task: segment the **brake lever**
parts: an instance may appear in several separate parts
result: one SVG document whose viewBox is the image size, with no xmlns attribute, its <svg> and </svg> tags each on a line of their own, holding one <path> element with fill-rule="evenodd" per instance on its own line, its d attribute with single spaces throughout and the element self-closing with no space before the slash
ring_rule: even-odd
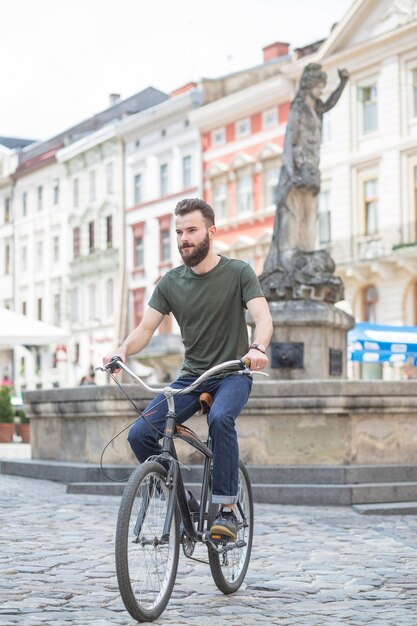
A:
<svg viewBox="0 0 417 626">
<path fill-rule="evenodd" d="M 110 374 L 114 373 L 115 368 L 116 369 L 120 369 L 120 367 L 119 363 L 123 363 L 123 361 L 117 356 L 113 356 L 108 363 L 103 366 L 96 367 L 94 371 L 102 371 L 106 372 Z"/>
</svg>

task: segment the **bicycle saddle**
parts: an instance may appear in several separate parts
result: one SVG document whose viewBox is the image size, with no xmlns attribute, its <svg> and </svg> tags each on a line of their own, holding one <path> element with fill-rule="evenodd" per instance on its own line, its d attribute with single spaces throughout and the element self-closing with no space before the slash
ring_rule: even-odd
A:
<svg viewBox="0 0 417 626">
<path fill-rule="evenodd" d="M 204 392 L 199 396 L 199 400 L 201 408 L 201 415 L 208 414 L 209 411 L 214 401 L 213 397 L 208 392 Z"/>
</svg>

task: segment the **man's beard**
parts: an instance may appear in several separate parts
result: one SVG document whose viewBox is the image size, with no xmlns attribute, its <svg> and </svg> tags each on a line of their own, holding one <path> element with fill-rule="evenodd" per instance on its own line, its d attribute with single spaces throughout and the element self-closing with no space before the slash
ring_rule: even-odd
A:
<svg viewBox="0 0 417 626">
<path fill-rule="evenodd" d="M 204 260 L 207 256 L 209 252 L 210 248 L 210 240 L 207 232 L 205 239 L 200 243 L 196 245 L 185 244 L 185 245 L 179 248 L 179 251 L 183 260 L 184 264 L 189 267 L 195 267 Z M 189 251 L 184 254 L 184 253 L 185 250 Z"/>
</svg>

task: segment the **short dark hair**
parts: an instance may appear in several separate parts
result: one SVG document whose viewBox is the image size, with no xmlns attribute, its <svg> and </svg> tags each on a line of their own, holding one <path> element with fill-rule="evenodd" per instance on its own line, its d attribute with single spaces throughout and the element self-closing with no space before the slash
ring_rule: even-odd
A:
<svg viewBox="0 0 417 626">
<path fill-rule="evenodd" d="M 180 201 L 176 206 L 174 213 L 177 217 L 178 215 L 182 216 L 195 211 L 200 211 L 206 223 L 209 227 L 215 224 L 215 217 L 214 212 L 211 206 L 203 200 L 199 198 L 188 198 Z"/>
</svg>

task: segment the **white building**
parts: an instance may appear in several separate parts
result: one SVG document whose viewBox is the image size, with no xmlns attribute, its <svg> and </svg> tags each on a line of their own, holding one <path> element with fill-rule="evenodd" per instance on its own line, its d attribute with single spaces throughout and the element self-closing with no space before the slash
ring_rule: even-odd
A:
<svg viewBox="0 0 417 626">
<path fill-rule="evenodd" d="M 51 139 L 28 147 L 20 153 L 19 162 L 11 174 L 13 184 L 10 213 L 13 217 L 0 233 L 0 239 L 6 247 L 13 239 L 13 262 L 0 269 L 4 290 L 3 303 L 19 313 L 71 331 L 71 340 L 28 349 L 22 346 L 14 349 L 14 382 L 17 389 L 75 385 L 96 365 L 100 363 L 113 335 L 118 300 L 116 279 L 120 264 L 118 253 L 114 248 L 114 238 L 122 232 L 117 222 L 123 207 L 123 157 L 117 150 L 117 143 L 111 123 L 166 100 L 166 94 L 150 87 L 123 101 L 113 97 L 109 108 Z"/>
<path fill-rule="evenodd" d="M 128 325 L 126 333 L 134 328 L 140 321 L 156 282 L 165 272 L 181 262 L 176 244 L 173 211 L 178 201 L 186 197 L 201 196 L 201 151 L 198 131 L 189 124 L 189 113 L 201 103 L 201 94 L 195 84 L 191 84 L 171 94 L 170 99 L 144 112 L 131 117 L 117 124 L 117 134 L 124 144 L 126 201 L 125 205 L 127 265 L 129 292 Z M 160 379 L 177 371 L 180 361 L 180 338 L 174 320 L 168 317 L 142 356 L 146 364 L 154 366 Z"/>
</svg>

